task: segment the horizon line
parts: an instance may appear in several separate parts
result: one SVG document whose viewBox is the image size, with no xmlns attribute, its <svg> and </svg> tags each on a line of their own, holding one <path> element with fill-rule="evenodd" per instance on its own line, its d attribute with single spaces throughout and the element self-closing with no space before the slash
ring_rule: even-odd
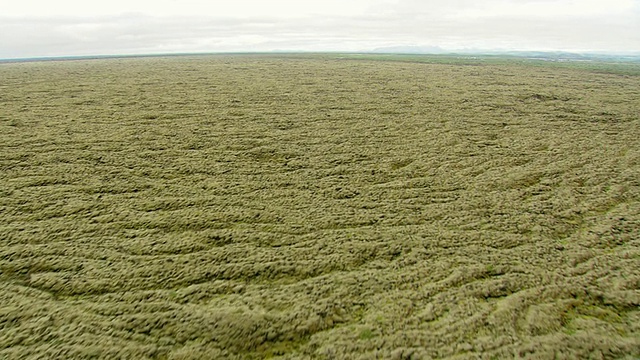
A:
<svg viewBox="0 0 640 360">
<path fill-rule="evenodd" d="M 34 62 L 45 61 L 62 61 L 102 59 L 161 57 L 230 55 L 297 55 L 330 54 L 337 55 L 341 54 L 350 55 L 415 55 L 438 56 L 503 56 L 530 57 L 535 54 L 546 55 L 550 58 L 561 58 L 562 55 L 566 56 L 565 60 L 580 60 L 580 57 L 587 59 L 612 58 L 619 60 L 626 58 L 632 61 L 640 61 L 640 51 L 607 51 L 537 50 L 471 49 L 462 49 L 452 50 L 442 49 L 435 51 L 420 51 L 419 49 L 428 47 L 414 46 L 389 46 L 377 48 L 372 50 L 352 51 L 328 50 L 278 50 L 256 51 L 218 51 L 196 52 L 176 52 L 140 53 L 72 55 L 63 55 L 16 57 L 0 58 L 0 63 Z M 416 49 L 416 51 L 409 50 Z"/>
</svg>

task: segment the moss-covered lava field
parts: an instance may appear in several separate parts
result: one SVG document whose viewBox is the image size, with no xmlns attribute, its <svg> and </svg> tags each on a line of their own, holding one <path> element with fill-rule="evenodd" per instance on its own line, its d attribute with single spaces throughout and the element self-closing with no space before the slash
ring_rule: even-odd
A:
<svg viewBox="0 0 640 360">
<path fill-rule="evenodd" d="M 8 63 L 0 64 L 0 358 L 17 359 L 127 358 L 134 359 L 282 359 L 579 358 L 632 359 L 640 355 L 640 65 L 560 63 L 510 60 L 320 55 L 215 55 Z"/>
</svg>

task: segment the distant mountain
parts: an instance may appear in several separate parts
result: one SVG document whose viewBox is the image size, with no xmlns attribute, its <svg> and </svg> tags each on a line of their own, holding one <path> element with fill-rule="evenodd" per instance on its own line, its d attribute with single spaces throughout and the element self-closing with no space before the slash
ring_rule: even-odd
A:
<svg viewBox="0 0 640 360">
<path fill-rule="evenodd" d="M 389 46 L 377 48 L 366 52 L 377 54 L 445 54 L 476 55 L 503 56 L 508 56 L 529 58 L 553 61 L 612 61 L 635 62 L 640 62 L 640 52 L 613 53 L 597 52 L 591 52 L 583 53 L 564 51 L 529 51 L 507 50 L 466 49 L 449 50 L 436 46 Z"/>
<path fill-rule="evenodd" d="M 382 47 L 374 49 L 370 52 L 375 53 L 379 53 L 402 54 L 442 54 L 451 52 L 447 51 L 437 46 L 391 46 L 387 47 Z"/>
<path fill-rule="evenodd" d="M 636 62 L 640 61 L 640 53 L 628 53 L 624 54 L 618 53 L 582 53 L 562 51 L 498 51 L 473 52 L 478 54 L 508 56 L 521 57 L 544 60 L 563 61 L 594 61 L 598 60 L 603 61 L 629 61 Z"/>
</svg>

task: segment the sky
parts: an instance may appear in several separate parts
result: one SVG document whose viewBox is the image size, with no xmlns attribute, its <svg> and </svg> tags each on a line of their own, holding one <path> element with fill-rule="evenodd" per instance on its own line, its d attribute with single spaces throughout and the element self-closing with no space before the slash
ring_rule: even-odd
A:
<svg viewBox="0 0 640 360">
<path fill-rule="evenodd" d="M 114 0 L 94 1 L 48 0 L 0 0 L 0 58 L 178 53 L 290 51 L 369 51 L 379 48 L 404 46 L 437 47 L 447 50 L 481 49 L 486 50 L 526 50 L 623 53 L 640 51 L 640 0 L 261 0 Z"/>
</svg>

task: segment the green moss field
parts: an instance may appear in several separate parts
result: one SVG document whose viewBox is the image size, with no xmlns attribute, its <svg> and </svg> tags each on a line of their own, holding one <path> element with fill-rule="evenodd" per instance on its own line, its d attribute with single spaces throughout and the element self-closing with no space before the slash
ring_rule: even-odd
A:
<svg viewBox="0 0 640 360">
<path fill-rule="evenodd" d="M 640 63 L 557 62 L 521 59 L 329 54 L 231 54 L 0 63 L 0 359 L 637 359 L 640 355 Z"/>
</svg>

